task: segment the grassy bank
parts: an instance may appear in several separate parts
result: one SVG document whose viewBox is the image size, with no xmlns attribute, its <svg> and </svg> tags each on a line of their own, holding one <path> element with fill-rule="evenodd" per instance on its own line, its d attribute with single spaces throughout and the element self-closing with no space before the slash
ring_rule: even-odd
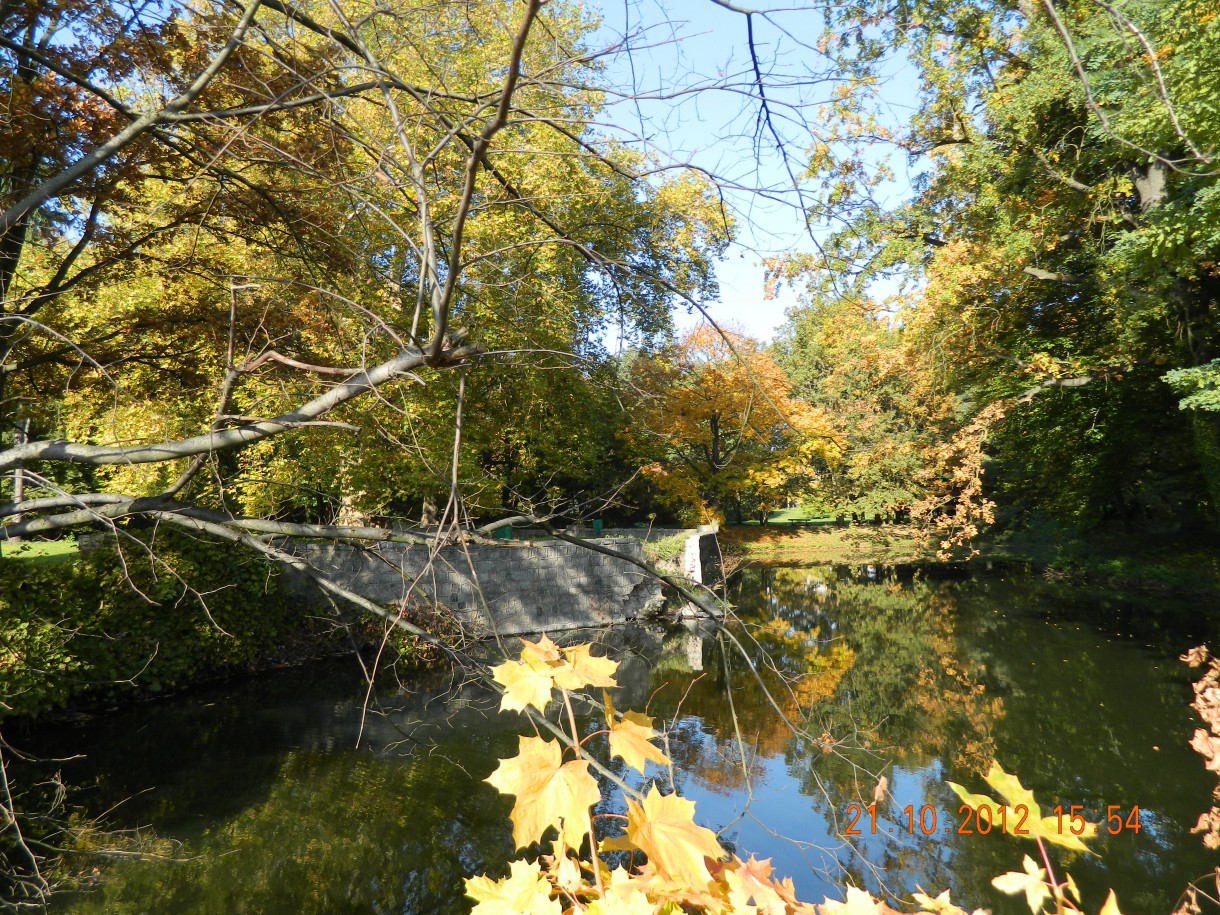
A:
<svg viewBox="0 0 1220 915">
<path fill-rule="evenodd" d="M 1220 537 L 1205 533 L 1169 535 L 1119 531 L 1094 531 L 1084 536 L 1069 536 L 1055 532 L 1021 531 L 998 535 L 983 546 L 984 554 L 991 559 L 1027 562 L 1053 575 L 1146 590 L 1220 596 Z"/>
<path fill-rule="evenodd" d="M 857 525 L 842 527 L 829 523 L 804 525 L 790 525 L 782 524 L 727 526 L 720 531 L 720 541 L 727 554 L 745 560 L 806 561 L 813 563 L 905 563 L 929 560 L 932 556 L 918 547 L 910 525 Z"/>
<path fill-rule="evenodd" d="M 1096 531 L 1081 535 L 1069 532 L 1044 530 L 1000 533 L 981 540 L 976 562 L 1026 563 L 1050 576 L 1129 589 L 1204 595 L 1220 595 L 1220 537 L 1204 535 L 1160 535 Z M 933 551 L 921 547 L 910 525 L 867 525 L 840 527 L 832 524 L 770 525 L 727 526 L 721 530 L 721 541 L 727 555 L 744 562 L 749 560 L 843 564 L 876 563 L 935 563 Z"/>
<path fill-rule="evenodd" d="M 60 540 L 40 541 L 23 541 L 16 543 L 9 541 L 0 542 L 0 560 L 19 559 L 37 566 L 55 566 L 70 562 L 78 556 L 79 552 L 76 541 L 70 538 Z"/>
</svg>

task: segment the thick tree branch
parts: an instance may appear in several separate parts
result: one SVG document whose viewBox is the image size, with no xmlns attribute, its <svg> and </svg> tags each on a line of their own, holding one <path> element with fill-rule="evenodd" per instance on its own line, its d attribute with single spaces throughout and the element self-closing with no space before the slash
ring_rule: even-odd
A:
<svg viewBox="0 0 1220 915">
<path fill-rule="evenodd" d="M 541 6 L 541 0 L 527 0 L 526 8 L 512 47 L 507 76 L 501 91 L 494 118 L 484 128 L 475 142 L 466 164 L 464 181 L 459 205 L 453 221 L 447 270 L 443 285 L 433 287 L 432 306 L 433 328 L 430 355 L 433 360 L 440 357 L 455 288 L 461 269 L 462 243 L 465 226 L 471 207 L 479 169 L 492 139 L 507 123 L 513 94 L 521 74 L 521 63 L 530 30 Z"/>
<path fill-rule="evenodd" d="M 1069 284 L 1079 284 L 1084 282 L 1084 278 L 1079 276 L 1064 273 L 1047 271 L 1033 267 L 1027 266 L 1022 269 L 1022 272 L 1039 280 Z"/>
<path fill-rule="evenodd" d="M 268 420 L 233 429 L 215 431 L 181 440 L 148 445 L 122 446 L 103 446 L 79 444 L 65 441 L 37 441 L 0 452 L 0 471 L 12 468 L 20 463 L 43 460 L 92 465 L 155 463 L 248 445 L 318 418 L 338 406 L 394 378 L 434 361 L 418 350 L 410 349 L 336 386 L 292 411 Z M 478 346 L 469 346 L 445 351 L 442 361 L 444 365 L 456 364 L 478 352 Z"/>
<path fill-rule="evenodd" d="M 63 508 L 80 507 L 91 505 L 109 505 L 130 503 L 134 497 L 116 494 L 100 493 L 89 493 L 85 494 L 75 494 L 27 500 L 0 505 L 0 517 L 8 517 L 14 515 L 44 511 Z"/>
<path fill-rule="evenodd" d="M 1028 403 L 1041 393 L 1052 388 L 1076 388 L 1084 386 L 1098 379 L 1101 375 L 1086 375 L 1067 378 L 1055 378 L 1044 381 L 1030 388 L 1017 397 L 1017 403 Z"/>
<path fill-rule="evenodd" d="M 1023 147 L 1032 154 L 1049 176 L 1070 188 L 1087 194 L 1093 190 L 1090 186 L 1057 169 L 1051 161 L 1042 151 L 1031 145 L 1027 145 Z"/>
<path fill-rule="evenodd" d="M 174 512 L 147 512 L 150 517 L 175 526 L 201 531 L 245 546 L 284 566 L 291 568 L 309 578 L 328 594 L 382 619 L 395 627 L 411 634 L 440 649 L 456 661 L 469 663 L 469 659 L 437 637 L 404 619 L 401 613 L 394 612 L 338 584 L 298 557 L 264 541 L 232 529 L 228 525 L 208 521 Z"/>
</svg>

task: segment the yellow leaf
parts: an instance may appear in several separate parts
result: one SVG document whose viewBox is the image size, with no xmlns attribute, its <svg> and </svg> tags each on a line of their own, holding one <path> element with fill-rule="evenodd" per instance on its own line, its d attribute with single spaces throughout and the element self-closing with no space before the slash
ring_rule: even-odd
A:
<svg viewBox="0 0 1220 915">
<path fill-rule="evenodd" d="M 1030 856 L 1026 855 L 1023 860 L 1024 873 L 1010 872 L 993 878 L 992 885 L 1003 892 L 1012 896 L 1023 891 L 1032 914 L 1040 912 L 1043 902 L 1051 898 L 1051 892 L 1045 881 L 1046 872 L 1036 864 Z"/>
<path fill-rule="evenodd" d="M 525 846 L 541 839 L 547 828 L 554 825 L 559 831 L 561 843 L 579 849 L 586 831 L 589 808 L 601 798 L 597 782 L 589 772 L 587 760 L 562 761 L 562 746 L 557 742 L 535 737 L 519 737 L 519 754 L 515 757 L 500 760 L 500 765 L 486 780 L 502 793 L 516 795 L 516 800 L 510 816 L 514 824 L 513 835 L 517 847 Z"/>
<path fill-rule="evenodd" d="M 1033 814 L 1039 811 L 1032 791 L 1022 785 L 1015 774 L 1008 773 L 994 760 L 984 780 L 1005 798 L 1010 806 L 1014 807 L 1019 804 L 1025 804 Z"/>
<path fill-rule="evenodd" d="M 627 798 L 627 838 L 632 845 L 644 852 L 655 869 L 663 878 L 687 884 L 693 888 L 703 887 L 712 879 L 703 858 L 719 859 L 724 853 L 713 831 L 693 823 L 694 803 L 675 794 L 663 795 L 653 785 L 641 804 Z"/>
<path fill-rule="evenodd" d="M 538 669 L 545 669 L 545 666 L 561 661 L 561 655 L 557 645 L 544 634 L 536 644 L 522 638 L 523 645 L 520 660 L 530 664 Z"/>
<path fill-rule="evenodd" d="M 789 907 L 789 915 L 821 915 L 816 906 L 798 901 L 796 894 L 795 887 L 790 877 L 784 877 L 774 883 L 778 894 L 786 901 Z"/>
<path fill-rule="evenodd" d="M 1069 814 L 1044 816 L 1031 790 L 1023 786 L 1016 775 L 1006 772 L 994 761 L 985 779 L 1007 802 L 1007 817 L 1002 818 L 997 804 L 990 797 L 969 793 L 965 788 L 952 782 L 947 782 L 950 788 L 968 805 L 976 810 L 981 807 L 989 807 L 993 823 L 1006 822 L 1006 831 L 1011 834 L 1033 838 L 1040 837 L 1050 842 L 1075 851 L 1089 852 L 1084 840 L 1097 836 L 1097 824 L 1084 821 L 1077 816 L 1074 820 Z M 1013 815 L 1018 813 L 1028 813 L 1027 817 Z M 1079 833 L 1072 832 L 1072 828 L 1079 828 Z M 1014 831 L 1020 825 L 1021 832 Z"/>
<path fill-rule="evenodd" d="M 879 911 L 877 901 L 867 892 L 854 887 L 847 887 L 846 892 L 846 900 L 841 903 L 828 898 L 818 907 L 824 915 L 878 915 Z"/>
<path fill-rule="evenodd" d="M 630 710 L 624 714 L 621 721 L 617 721 L 611 716 L 608 722 L 610 731 L 609 740 L 611 754 L 619 756 L 630 766 L 643 774 L 645 760 L 650 760 L 660 765 L 666 765 L 670 762 L 663 752 L 649 741 L 659 736 L 652 726 L 653 718 Z"/>
<path fill-rule="evenodd" d="M 606 896 L 601 899 L 593 901 L 584 911 L 589 915 L 657 915 L 663 911 L 662 904 L 650 902 L 646 894 L 638 893 L 626 898 L 621 898 L 614 892 L 608 891 Z"/>
<path fill-rule="evenodd" d="M 1075 851 L 1088 852 L 1089 848 L 1083 840 L 1096 837 L 1098 827 L 1096 823 L 1083 822 L 1079 835 L 1072 833 L 1073 821 L 1066 812 L 1061 819 L 1058 815 L 1044 817 L 1038 822 L 1033 824 L 1032 834 L 1041 836 L 1047 841 Z"/>
<path fill-rule="evenodd" d="M 669 915 L 688 911 L 726 914 L 723 886 L 713 880 L 700 888 L 684 880 L 670 879 L 661 874 L 653 864 L 646 863 L 640 866 L 634 877 L 635 883 L 648 894 L 649 899 L 666 903 L 668 907 L 662 907 L 662 911 Z"/>
<path fill-rule="evenodd" d="M 548 868 L 556 886 L 572 895 L 583 889 L 583 875 L 578 861 L 568 855 L 567 851 L 561 842 L 554 842 L 553 866 Z"/>
<path fill-rule="evenodd" d="M 531 705 L 543 712 L 550 700 L 554 683 L 554 679 L 549 669 L 539 670 L 527 662 L 507 661 L 491 669 L 493 678 L 506 688 L 501 701 L 501 709 L 520 711 Z"/>
<path fill-rule="evenodd" d="M 606 882 L 604 895 L 590 904 L 586 910 L 587 915 L 657 915 L 666 903 L 656 903 L 649 901 L 645 888 L 645 882 L 633 876 L 621 866 L 613 871 Z"/>
<path fill-rule="evenodd" d="M 577 690 L 588 686 L 597 687 L 616 687 L 618 684 L 612 676 L 618 667 L 618 662 L 605 657 L 592 657 L 588 642 L 561 649 L 566 659 L 552 668 L 556 685 L 569 690 Z"/>
<path fill-rule="evenodd" d="M 471 915 L 561 915 L 562 907 L 559 900 L 550 898 L 551 885 L 542 874 L 538 864 L 521 861 L 515 861 L 510 864 L 510 876 L 496 882 L 482 875 L 465 880 L 467 895 L 478 903 L 473 909 Z"/>
<path fill-rule="evenodd" d="M 1070 894 L 1077 904 L 1081 903 L 1081 898 L 1079 890 L 1071 874 L 1068 873 L 1064 875 L 1064 881 L 1066 892 Z"/>
<path fill-rule="evenodd" d="M 788 906 L 771 881 L 772 868 L 769 859 L 758 861 L 753 856 L 745 863 L 735 856 L 719 875 L 726 887 L 728 900 L 732 911 L 748 912 L 755 911 L 760 915 L 787 915 Z"/>
<path fill-rule="evenodd" d="M 1111 888 L 1105 902 L 1100 910 L 1099 915 L 1122 915 L 1118 905 L 1115 892 Z"/>
<path fill-rule="evenodd" d="M 937 913 L 944 915 L 966 915 L 962 909 L 951 902 L 950 891 L 946 889 L 936 897 L 932 898 L 920 891 L 914 893 L 913 897 L 923 911 Z"/>
</svg>

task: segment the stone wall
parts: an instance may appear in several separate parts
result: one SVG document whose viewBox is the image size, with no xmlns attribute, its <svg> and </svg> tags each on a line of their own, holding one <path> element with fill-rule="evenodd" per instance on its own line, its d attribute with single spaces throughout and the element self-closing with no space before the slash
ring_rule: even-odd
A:
<svg viewBox="0 0 1220 915">
<path fill-rule="evenodd" d="M 415 544 L 378 544 L 364 549 L 344 544 L 285 544 L 293 552 L 342 585 L 379 603 L 392 604 L 411 594 L 437 600 L 455 612 L 476 635 L 513 634 L 596 626 L 633 619 L 661 606 L 663 600 L 660 582 L 629 562 L 562 541 L 539 541 L 445 547 L 429 565 L 429 547 Z M 636 558 L 644 557 L 640 540 L 632 537 L 605 537 L 593 541 Z M 315 585 L 299 573 L 289 573 L 287 585 L 310 602 L 321 599 Z"/>
</svg>

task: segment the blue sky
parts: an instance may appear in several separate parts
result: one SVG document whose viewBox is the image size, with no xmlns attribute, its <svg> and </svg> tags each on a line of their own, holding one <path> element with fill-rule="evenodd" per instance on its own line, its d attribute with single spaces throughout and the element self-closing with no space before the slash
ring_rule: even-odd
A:
<svg viewBox="0 0 1220 915">
<path fill-rule="evenodd" d="M 769 129 L 757 130 L 758 104 L 742 91 L 752 91 L 753 66 L 748 50 L 746 17 L 709 0 L 609 0 L 601 8 L 605 41 L 632 34 L 633 52 L 611 59 L 607 76 L 626 93 L 643 94 L 652 98 L 611 100 L 607 120 L 665 162 L 690 162 L 728 181 L 724 201 L 737 215 L 738 239 L 718 268 L 721 301 L 708 304 L 715 319 L 766 341 L 785 320 L 785 310 L 797 303 L 796 293 L 786 288 L 772 301 L 765 297 L 762 257 L 812 248 L 793 184 L 812 138 L 807 125 L 835 86 L 834 74 L 815 47 L 823 22 L 817 11 L 784 5 L 766 16 L 753 16 L 755 43 L 775 116 L 774 125 L 788 152 L 785 162 Z M 912 103 L 912 79 L 892 79 L 884 99 L 898 122 Z M 907 176 L 900 175 L 890 194 L 901 195 L 910 188 Z M 700 316 L 678 315 L 679 328 L 691 327 Z"/>
</svg>

